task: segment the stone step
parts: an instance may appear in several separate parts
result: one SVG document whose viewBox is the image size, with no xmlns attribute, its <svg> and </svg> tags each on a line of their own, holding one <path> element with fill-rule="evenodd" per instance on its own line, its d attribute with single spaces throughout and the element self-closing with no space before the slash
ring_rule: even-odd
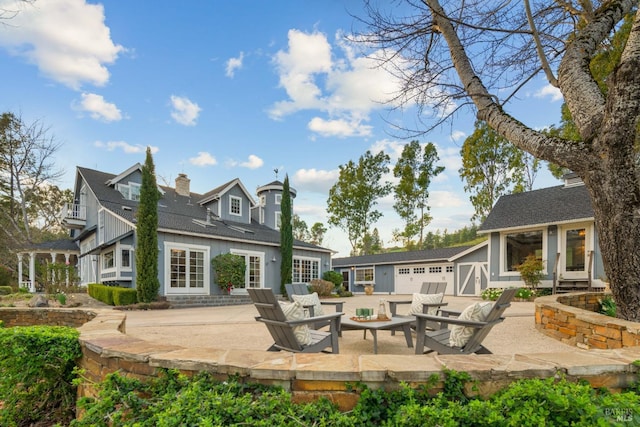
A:
<svg viewBox="0 0 640 427">
<path fill-rule="evenodd" d="M 239 305 L 252 304 L 251 298 L 247 295 L 174 295 L 170 296 L 166 296 L 166 300 L 171 304 L 172 308 L 184 308 L 210 306 L 220 306 Z"/>
</svg>

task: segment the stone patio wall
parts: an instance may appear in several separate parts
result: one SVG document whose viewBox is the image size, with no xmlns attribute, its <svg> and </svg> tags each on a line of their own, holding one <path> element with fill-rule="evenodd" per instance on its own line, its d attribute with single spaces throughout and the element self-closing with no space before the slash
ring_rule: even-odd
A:
<svg viewBox="0 0 640 427">
<path fill-rule="evenodd" d="M 599 314 L 599 301 L 608 294 L 583 292 L 585 293 L 578 293 L 554 295 L 537 298 L 535 302 L 535 315 L 536 327 L 539 331 L 564 343 L 583 349 L 615 349 L 640 346 L 640 324 Z"/>
<path fill-rule="evenodd" d="M 499 355 L 368 355 L 295 354 L 284 352 L 250 351 L 192 347 L 186 348 L 143 341 L 126 335 L 126 313 L 114 310 L 0 308 L 0 318 L 6 325 L 47 323 L 66 316 L 89 320 L 79 327 L 83 355 L 79 363 L 89 380 L 100 381 L 109 373 L 118 371 L 124 374 L 144 379 L 158 375 L 159 368 L 173 368 L 190 375 L 200 371 L 208 371 L 221 380 L 238 375 L 243 381 L 279 385 L 292 393 L 295 402 L 313 401 L 323 395 L 333 401 L 343 410 L 352 409 L 360 396 L 348 386 L 360 382 L 374 388 L 395 389 L 402 381 L 414 386 L 427 384 L 433 375 L 441 379 L 433 389 L 434 393 L 442 389 L 443 368 L 468 372 L 477 382 L 477 391 L 468 390 L 469 394 L 477 393 L 486 397 L 514 381 L 524 378 L 566 377 L 571 380 L 585 379 L 595 387 L 606 387 L 615 391 L 630 385 L 637 377 L 634 361 L 640 359 L 640 348 L 625 348 L 584 352 Z M 78 390 L 78 396 L 94 396 L 95 391 L 89 382 Z M 74 326 L 78 320 L 70 320 L 65 323 Z M 20 322 L 10 320 L 20 318 Z"/>
</svg>

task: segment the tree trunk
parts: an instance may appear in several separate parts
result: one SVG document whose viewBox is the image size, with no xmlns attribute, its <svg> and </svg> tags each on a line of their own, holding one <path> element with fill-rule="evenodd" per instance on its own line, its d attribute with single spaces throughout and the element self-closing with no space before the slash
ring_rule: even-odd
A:
<svg viewBox="0 0 640 427">
<path fill-rule="evenodd" d="M 558 73 L 558 84 L 583 139 L 579 142 L 550 137 L 526 126 L 506 113 L 487 90 L 477 75 L 452 23 L 437 0 L 424 0 L 432 12 L 435 24 L 446 40 L 454 66 L 466 91 L 473 101 L 478 111 L 478 118 L 485 121 L 496 131 L 517 146 L 539 158 L 567 167 L 582 178 L 590 193 L 604 266 L 618 310 L 618 316 L 628 320 L 640 320 L 640 184 L 634 144 L 640 109 L 640 10 L 636 12 L 635 20 L 618 67 L 609 78 L 607 95 L 601 92 L 589 70 L 589 63 L 597 48 L 622 18 L 638 2 L 630 0 L 611 1 L 567 43 L 567 48 Z"/>
</svg>

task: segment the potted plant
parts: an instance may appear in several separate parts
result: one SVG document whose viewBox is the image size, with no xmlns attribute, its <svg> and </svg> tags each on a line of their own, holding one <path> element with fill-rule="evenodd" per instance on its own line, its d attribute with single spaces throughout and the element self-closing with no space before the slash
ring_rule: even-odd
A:
<svg viewBox="0 0 640 427">
<path fill-rule="evenodd" d="M 214 269 L 215 277 L 215 281 L 224 293 L 230 294 L 234 288 L 245 288 L 245 276 L 246 266 L 244 257 L 234 254 L 228 253 L 226 254 L 220 254 L 212 259 L 212 265 Z"/>
</svg>

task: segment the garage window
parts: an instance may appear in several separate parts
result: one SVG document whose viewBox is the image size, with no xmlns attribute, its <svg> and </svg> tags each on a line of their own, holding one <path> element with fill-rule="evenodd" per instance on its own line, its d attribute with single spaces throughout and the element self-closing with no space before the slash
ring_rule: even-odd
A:
<svg viewBox="0 0 640 427">
<path fill-rule="evenodd" d="M 442 267 L 440 266 L 436 266 L 438 267 L 429 267 L 429 273 L 441 273 L 442 271 Z"/>
<path fill-rule="evenodd" d="M 452 273 L 454 270 L 453 266 L 446 266 L 446 272 L 448 273 Z"/>
<path fill-rule="evenodd" d="M 413 270 L 414 274 L 424 274 L 425 272 L 425 267 L 415 267 Z"/>
<path fill-rule="evenodd" d="M 411 274 L 410 273 L 410 268 L 399 268 L 398 270 L 398 274 L 403 275 Z"/>
<path fill-rule="evenodd" d="M 356 284 L 361 283 L 372 283 L 374 280 L 374 269 L 372 268 L 359 268 L 355 270 L 355 282 Z"/>
</svg>

